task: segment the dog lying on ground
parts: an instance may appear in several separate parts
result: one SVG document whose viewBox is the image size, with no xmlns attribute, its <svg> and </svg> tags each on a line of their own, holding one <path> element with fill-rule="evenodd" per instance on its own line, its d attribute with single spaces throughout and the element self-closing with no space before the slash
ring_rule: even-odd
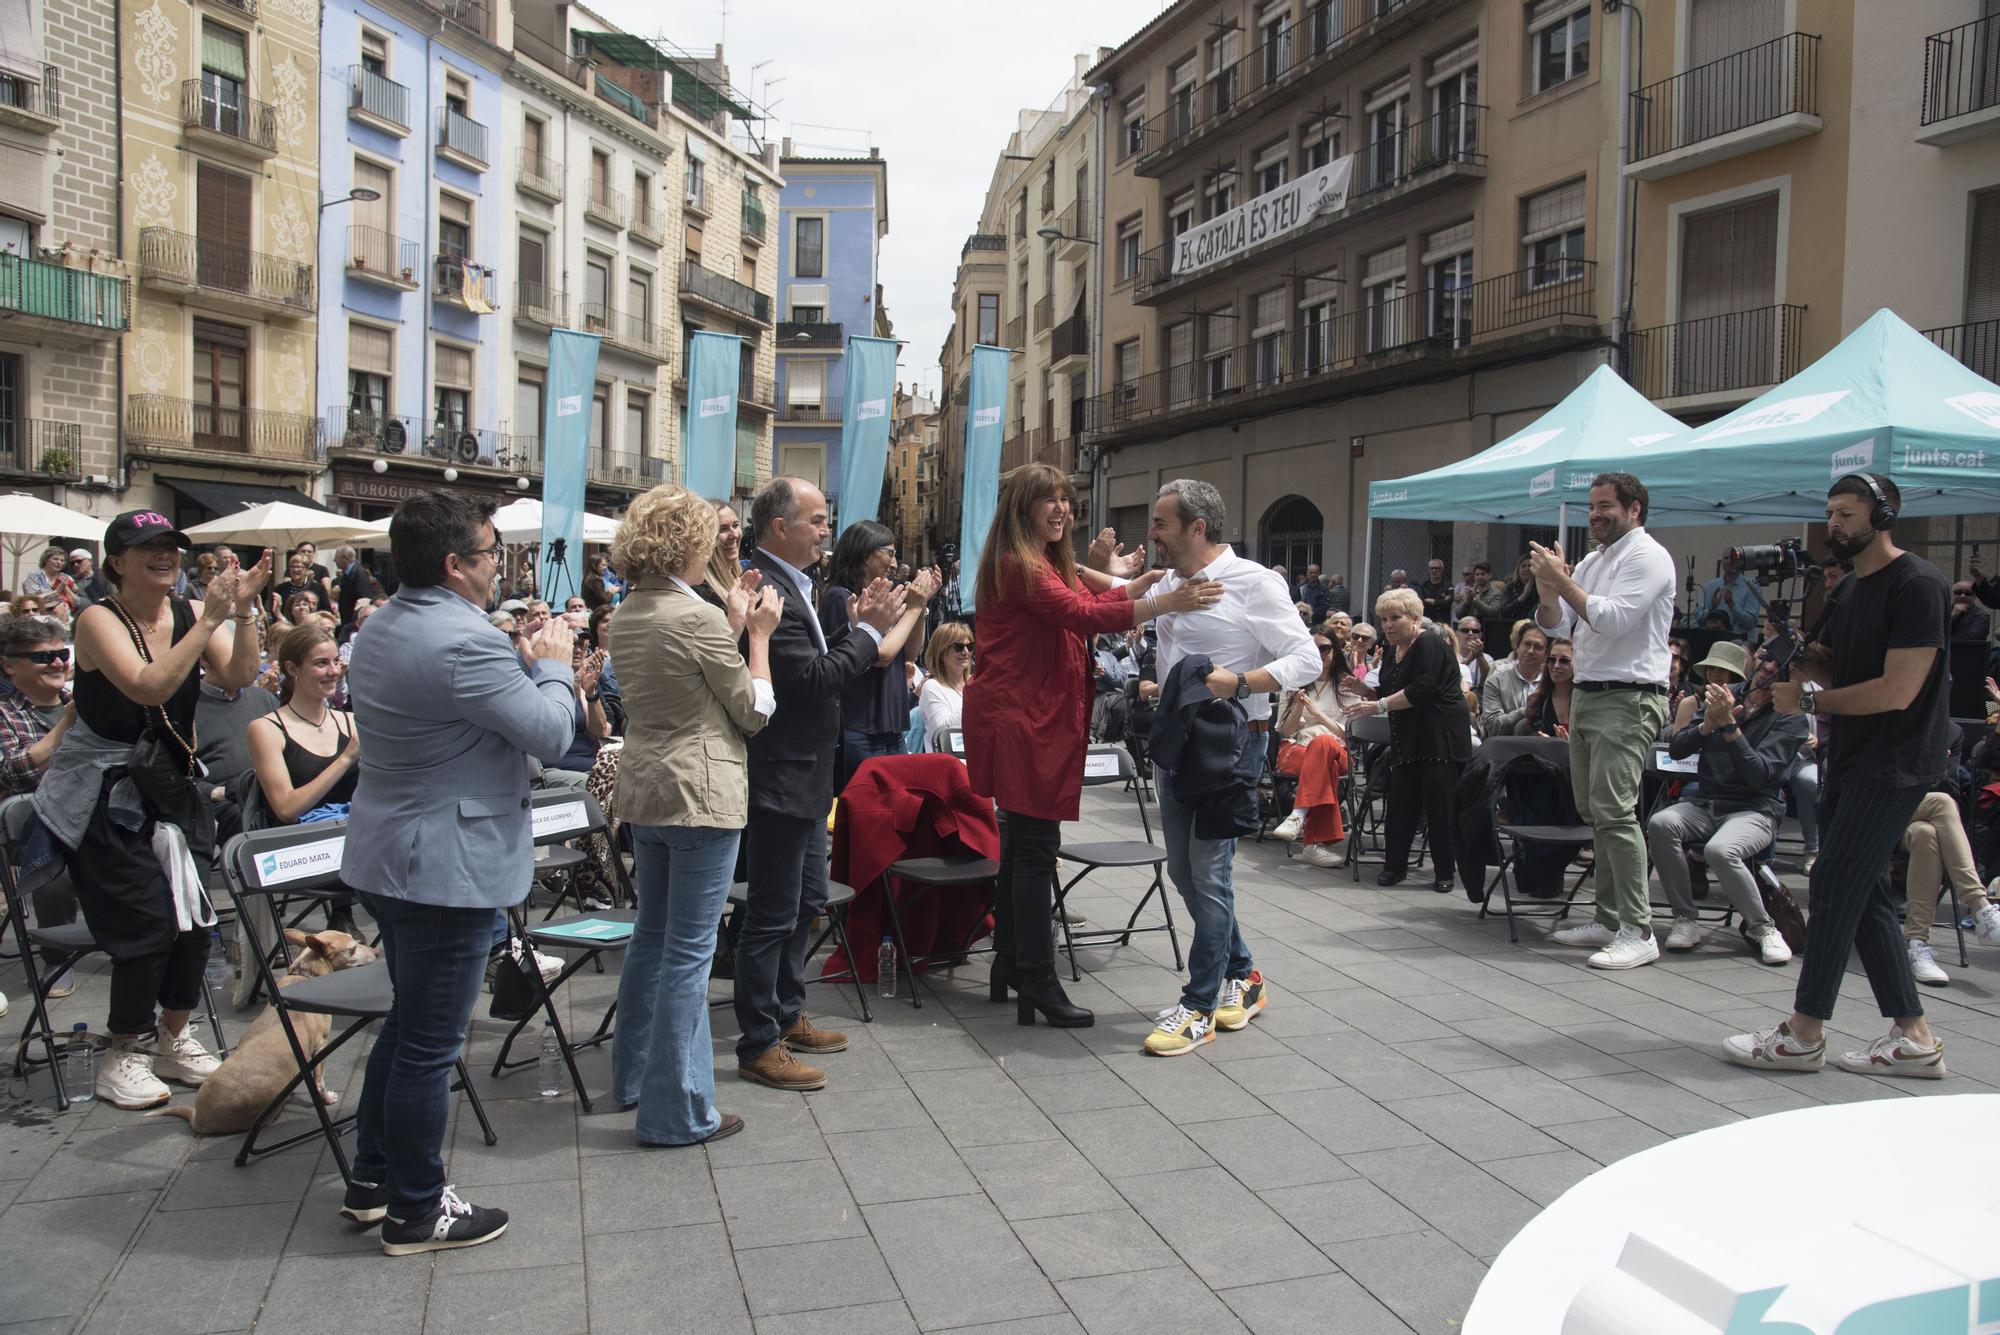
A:
<svg viewBox="0 0 2000 1335">
<path fill-rule="evenodd" d="M 192 1105 L 168 1105 L 146 1115 L 177 1116 L 187 1121 L 197 1136 L 248 1132 L 260 1113 L 298 1072 L 292 1051 L 273 1009 L 268 1005 L 245 1030 L 221 1066 L 202 1083 Z M 379 952 L 345 932 L 329 930 L 312 934 L 288 928 L 284 934 L 294 953 L 290 970 L 277 981 L 281 988 L 298 980 L 373 963 Z M 331 1019 L 323 1014 L 293 1012 L 291 1021 L 308 1056 L 316 1055 L 329 1036 Z M 316 1068 L 313 1078 L 323 1096 L 327 1095 Z"/>
</svg>

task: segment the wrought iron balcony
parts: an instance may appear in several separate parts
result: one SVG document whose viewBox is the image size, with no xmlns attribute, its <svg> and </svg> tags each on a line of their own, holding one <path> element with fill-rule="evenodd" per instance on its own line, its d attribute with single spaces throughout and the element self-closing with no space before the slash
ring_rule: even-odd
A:
<svg viewBox="0 0 2000 1335">
<path fill-rule="evenodd" d="M 1007 238 L 1002 234 L 974 234 L 968 237 L 961 250 L 961 261 L 965 261 L 973 250 L 983 251 L 1004 252 L 1007 247 Z"/>
<path fill-rule="evenodd" d="M 440 110 L 437 145 L 441 155 L 473 170 L 484 170 L 489 163 L 487 144 L 488 134 L 486 126 L 446 106 Z"/>
<path fill-rule="evenodd" d="M 1766 388 L 1787 380 L 1800 369 L 1800 329 L 1804 306 L 1775 305 L 1632 331 L 1627 356 L 1627 380 L 1639 391 L 1655 401 L 1727 394 L 1745 400 Z"/>
<path fill-rule="evenodd" d="M 262 160 L 277 153 L 275 109 L 268 104 L 198 79 L 189 79 L 182 83 L 181 114 L 184 133 L 212 145 Z"/>
<path fill-rule="evenodd" d="M 648 199 L 642 197 L 634 200 L 628 229 L 632 236 L 658 245 L 663 243 L 665 238 L 664 221 L 660 210 Z"/>
<path fill-rule="evenodd" d="M 312 416 L 153 395 L 133 395 L 126 400 L 126 437 L 131 446 L 148 451 L 220 453 L 316 467 L 324 458 L 319 420 Z"/>
<path fill-rule="evenodd" d="M 739 372 L 738 400 L 739 405 L 768 414 L 774 410 L 776 402 L 776 392 L 773 380 L 756 377 L 746 368 Z"/>
<path fill-rule="evenodd" d="M 536 476 L 542 471 L 542 440 L 539 432 L 515 432 L 496 435 L 497 447 L 495 466 L 521 475 Z"/>
<path fill-rule="evenodd" d="M 1006 346 L 1013 349 L 1019 349 L 1025 346 L 1026 338 L 1026 319 L 1025 315 L 1018 315 L 1008 322 L 1006 329 Z"/>
<path fill-rule="evenodd" d="M 315 265 L 251 250 L 233 243 L 156 227 L 141 230 L 139 252 L 141 282 L 180 293 L 189 301 L 235 311 L 266 312 L 307 317 L 316 311 Z"/>
<path fill-rule="evenodd" d="M 553 203 L 562 201 L 563 196 L 563 173 L 561 165 L 545 154 L 531 152 L 525 148 L 518 151 L 517 166 L 517 185 L 521 191 Z"/>
<path fill-rule="evenodd" d="M 347 228 L 347 272 L 350 276 L 369 280 L 408 291 L 415 291 L 420 286 L 418 273 L 421 263 L 421 249 L 419 244 L 374 227 L 351 225 Z"/>
<path fill-rule="evenodd" d="M 0 309 L 8 322 L 54 335 L 58 341 L 85 342 L 111 339 L 128 330 L 131 323 L 131 297 L 129 280 L 9 253 L 0 255 Z"/>
<path fill-rule="evenodd" d="M 33 67 L 40 75 L 13 69 L 0 70 L 0 122 L 42 133 L 51 132 L 60 126 L 62 118 L 59 70 L 55 65 L 46 63 Z"/>
<path fill-rule="evenodd" d="M 1819 36 L 1794 32 L 1675 75 L 1631 94 L 1631 156 L 1625 175 L 1649 181 L 1819 131 L 1821 127 L 1818 102 Z"/>
<path fill-rule="evenodd" d="M 600 181 L 592 181 L 587 188 L 584 210 L 587 219 L 616 230 L 621 230 L 626 227 L 628 202 L 625 195 Z"/>
<path fill-rule="evenodd" d="M 1053 294 L 1046 294 L 1033 304 L 1033 332 L 1038 335 L 1048 330 L 1053 322 Z"/>
<path fill-rule="evenodd" d="M 840 393 L 823 392 L 810 402 L 790 399 L 792 391 L 787 388 L 787 401 L 777 407 L 777 420 L 781 423 L 840 423 L 843 419 L 844 398 Z"/>
<path fill-rule="evenodd" d="M 777 342 L 779 351 L 809 349 L 844 348 L 844 326 L 838 322 L 780 322 L 777 326 Z"/>
<path fill-rule="evenodd" d="M 561 50 L 558 45 L 537 35 L 525 26 L 521 17 L 517 14 L 513 33 L 514 47 L 517 58 L 523 55 L 580 87 L 587 87 L 589 66 L 586 62 Z"/>
<path fill-rule="evenodd" d="M 1069 258 L 1080 247 L 1094 241 L 1094 221 L 1088 196 L 1080 195 L 1059 213 L 1050 224 L 1060 235 L 1056 241 L 1059 258 Z"/>
<path fill-rule="evenodd" d="M 461 27 L 480 37 L 491 40 L 493 35 L 491 13 L 485 0 L 420 0 L 425 6 Z"/>
<path fill-rule="evenodd" d="M 567 314 L 567 294 L 539 281 L 524 280 L 517 283 L 517 296 L 514 308 L 514 315 L 517 321 L 549 328 L 566 327 Z"/>
<path fill-rule="evenodd" d="M 440 255 L 434 259 L 432 267 L 432 293 L 435 300 L 455 305 L 475 313 L 486 313 L 496 308 L 497 291 L 491 273 L 460 256 Z"/>
<path fill-rule="evenodd" d="M 0 473 L 30 476 L 42 479 L 74 483 L 81 480 L 83 433 L 81 424 L 41 419 L 19 420 L 0 417 Z"/>
<path fill-rule="evenodd" d="M 336 408 L 327 411 L 324 435 L 329 450 L 379 455 L 392 457 L 408 455 L 419 458 L 423 452 L 426 432 L 420 420 L 413 416 L 382 415 Z"/>
<path fill-rule="evenodd" d="M 1923 335 L 1976 373 L 1989 380 L 2000 378 L 2000 318 L 1924 330 Z"/>
<path fill-rule="evenodd" d="M 349 66 L 349 117 L 396 135 L 406 135 L 410 127 L 408 87 L 360 65 Z"/>
<path fill-rule="evenodd" d="M 251 19 L 259 18 L 260 11 L 258 0 L 205 0 L 206 3 L 211 3 Z"/>
<path fill-rule="evenodd" d="M 1091 352 L 1087 318 L 1085 312 L 1080 309 L 1056 325 L 1051 344 L 1051 369 L 1068 369 L 1065 364 L 1081 358 L 1086 363 Z"/>
<path fill-rule="evenodd" d="M 589 455 L 588 474 L 591 481 L 607 485 L 637 489 L 648 484 L 641 471 L 641 455 L 631 452 L 607 450 L 592 450 Z"/>
<path fill-rule="evenodd" d="M 668 361 L 668 346 L 658 324 L 648 315 L 641 313 L 626 313 L 602 303 L 584 302 L 579 306 L 580 326 L 583 330 L 600 334 L 616 346 L 661 363 Z"/>
<path fill-rule="evenodd" d="M 682 264 L 680 297 L 684 301 L 692 301 L 719 309 L 729 314 L 767 325 L 771 323 L 772 304 L 770 296 L 726 276 L 704 268 L 696 262 L 687 261 Z"/>
<path fill-rule="evenodd" d="M 760 242 L 764 239 L 767 226 L 767 216 L 760 203 L 755 199 L 746 195 L 742 201 L 741 214 L 741 229 L 743 237 Z"/>
<path fill-rule="evenodd" d="M 2000 128 L 2000 17 L 1988 16 L 1926 38 L 1919 141 L 1935 145 L 1949 144 Z"/>
</svg>

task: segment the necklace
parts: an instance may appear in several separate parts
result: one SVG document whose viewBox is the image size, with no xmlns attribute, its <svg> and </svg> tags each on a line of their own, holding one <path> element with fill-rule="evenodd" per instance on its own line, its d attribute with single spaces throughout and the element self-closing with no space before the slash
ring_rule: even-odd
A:
<svg viewBox="0 0 2000 1335">
<path fill-rule="evenodd" d="M 298 709 L 294 703 L 288 702 L 285 706 L 303 724 L 313 729 L 317 733 L 323 729 L 331 713 L 330 709 L 323 709 L 321 717 L 318 721 L 307 719 Z"/>
</svg>

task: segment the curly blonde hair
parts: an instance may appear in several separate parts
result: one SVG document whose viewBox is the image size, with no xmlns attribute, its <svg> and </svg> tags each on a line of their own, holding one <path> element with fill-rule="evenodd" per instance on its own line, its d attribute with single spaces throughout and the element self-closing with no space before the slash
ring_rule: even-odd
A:
<svg viewBox="0 0 2000 1335">
<path fill-rule="evenodd" d="M 1424 615 L 1422 599 L 1415 590 L 1407 588 L 1397 588 L 1384 591 L 1376 600 L 1375 609 L 1378 618 L 1386 611 L 1393 608 L 1409 619 L 1421 621 Z"/>
<path fill-rule="evenodd" d="M 705 563 L 717 539 L 717 516 L 711 502 L 679 485 L 664 484 L 647 491 L 631 503 L 611 545 L 611 561 L 628 580 L 663 579 L 686 570 L 694 559 Z"/>
</svg>

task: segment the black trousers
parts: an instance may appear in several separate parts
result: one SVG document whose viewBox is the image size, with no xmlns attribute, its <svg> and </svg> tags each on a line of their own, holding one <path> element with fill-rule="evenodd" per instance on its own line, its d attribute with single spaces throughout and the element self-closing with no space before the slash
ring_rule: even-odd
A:
<svg viewBox="0 0 2000 1335">
<path fill-rule="evenodd" d="M 1004 811 L 1000 812 L 1001 853 L 994 913 L 994 945 L 996 956 L 1011 962 L 1017 973 L 1030 973 L 1054 967 L 1052 910 L 1057 850 L 1060 844 L 1061 822 Z"/>
<path fill-rule="evenodd" d="M 801 1012 L 806 994 L 804 962 L 811 935 L 811 920 L 822 912 L 827 898 L 827 834 L 825 818 L 801 818 L 760 811 L 752 815 L 744 840 L 748 845 L 748 897 L 737 939 L 733 981 L 734 1007 L 740 1030 L 737 1052 L 739 1061 L 750 1061 L 772 1049 Z"/>
<path fill-rule="evenodd" d="M 1385 872 L 1400 876 L 1406 874 L 1420 812 L 1427 816 L 1429 851 L 1437 879 L 1451 879 L 1455 870 L 1453 835 L 1455 816 L 1455 792 L 1463 767 L 1459 762 L 1423 763 L 1411 762 L 1391 767 L 1387 790 Z"/>
<path fill-rule="evenodd" d="M 150 1035 L 155 1026 L 155 1005 L 168 1010 L 191 1010 L 199 1003 L 212 934 L 206 929 L 179 931 L 169 882 L 151 848 L 152 822 L 135 832 L 126 830 L 109 818 L 106 797 L 101 795 L 77 849 L 66 854 L 70 875 L 86 923 L 113 963 L 107 1033 L 114 1035 Z"/>
<path fill-rule="evenodd" d="M 1810 879 L 1808 934 L 1794 1002 L 1798 1012 L 1825 1021 L 1831 1017 L 1851 949 L 1859 955 L 1882 1016 L 1895 1020 L 1924 1014 L 1891 892 L 1890 859 L 1928 790 L 1921 787 L 1895 788 L 1828 782 L 1822 786 L 1819 810 L 1822 845 Z"/>
</svg>

